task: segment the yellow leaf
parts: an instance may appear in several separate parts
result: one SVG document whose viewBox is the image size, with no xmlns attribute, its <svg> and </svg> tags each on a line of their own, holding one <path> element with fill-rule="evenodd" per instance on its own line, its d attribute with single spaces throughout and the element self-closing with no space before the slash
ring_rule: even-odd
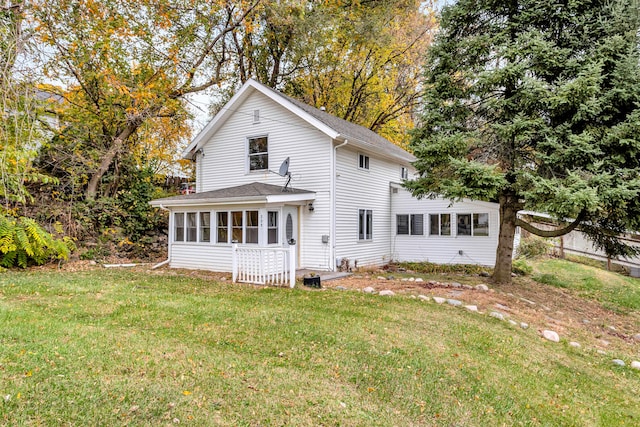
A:
<svg viewBox="0 0 640 427">
<path fill-rule="evenodd" d="M 192 393 L 192 392 L 187 390 L 185 390 L 181 393 L 186 396 L 193 394 Z"/>
</svg>

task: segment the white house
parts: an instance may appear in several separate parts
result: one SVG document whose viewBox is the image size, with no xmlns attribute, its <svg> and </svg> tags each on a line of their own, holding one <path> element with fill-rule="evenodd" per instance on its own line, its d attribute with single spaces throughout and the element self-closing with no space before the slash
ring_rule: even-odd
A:
<svg viewBox="0 0 640 427">
<path fill-rule="evenodd" d="M 182 156 L 196 161 L 196 193 L 154 200 L 150 204 L 170 211 L 168 264 L 172 267 L 231 272 L 234 266 L 234 247 L 250 250 L 264 263 L 268 253 L 287 247 L 295 241 L 291 252 L 297 268 L 332 271 L 348 261 L 351 266 L 373 266 L 395 261 L 428 261 L 438 263 L 467 263 L 490 265 L 494 264 L 499 222 L 498 205 L 493 203 L 464 201 L 451 206 L 449 200 L 414 199 L 400 184 L 413 175 L 414 156 L 368 129 L 343 120 L 284 95 L 253 80 L 249 80 L 196 137 Z M 281 165 L 289 158 L 288 176 L 279 175 Z"/>
</svg>

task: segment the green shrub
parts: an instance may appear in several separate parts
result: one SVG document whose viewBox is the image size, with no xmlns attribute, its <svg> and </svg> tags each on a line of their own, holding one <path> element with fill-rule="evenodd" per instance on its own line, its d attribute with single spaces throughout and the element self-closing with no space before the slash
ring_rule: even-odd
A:
<svg viewBox="0 0 640 427">
<path fill-rule="evenodd" d="M 533 267 L 528 264 L 524 259 L 519 259 L 512 262 L 512 271 L 517 274 L 522 275 L 524 276 L 529 275 L 533 272 Z"/>
<path fill-rule="evenodd" d="M 546 273 L 544 274 L 540 274 L 532 277 L 534 278 L 532 279 L 540 283 L 562 288 L 566 288 L 569 286 L 558 278 L 555 274 Z"/>
<path fill-rule="evenodd" d="M 447 274 L 451 273 L 472 274 L 479 274 L 488 270 L 488 267 L 469 264 L 438 264 L 426 262 L 401 262 L 399 263 L 393 263 L 389 265 L 398 268 L 404 268 L 418 273 L 427 274 Z"/>
<path fill-rule="evenodd" d="M 547 239 L 542 238 L 537 236 L 532 235 L 528 237 L 521 240 L 519 245 L 517 249 L 517 258 L 533 258 L 545 255 L 549 252 L 549 250 L 552 246 L 551 242 Z"/>
<path fill-rule="evenodd" d="M 24 268 L 31 264 L 40 265 L 55 259 L 68 259 L 70 253 L 75 247 L 74 243 L 67 237 L 60 239 L 53 236 L 32 219 L 24 217 L 16 218 L 0 215 L 0 267 L 12 267 L 16 266 Z"/>
</svg>

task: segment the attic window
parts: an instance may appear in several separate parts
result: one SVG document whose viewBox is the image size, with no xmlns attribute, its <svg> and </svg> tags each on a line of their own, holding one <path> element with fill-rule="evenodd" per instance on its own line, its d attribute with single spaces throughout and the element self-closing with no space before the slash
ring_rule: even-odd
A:
<svg viewBox="0 0 640 427">
<path fill-rule="evenodd" d="M 369 166 L 370 162 L 369 156 L 367 156 L 363 154 L 359 154 L 358 157 L 359 157 L 358 164 L 360 166 L 357 166 L 361 169 L 369 170 Z"/>
<path fill-rule="evenodd" d="M 253 123 L 260 123 L 260 111 L 259 109 L 255 109 L 254 111 L 253 109 Z"/>
<path fill-rule="evenodd" d="M 403 180 L 407 180 L 409 176 L 408 171 L 409 170 L 405 167 L 401 167 L 401 179 Z"/>
</svg>

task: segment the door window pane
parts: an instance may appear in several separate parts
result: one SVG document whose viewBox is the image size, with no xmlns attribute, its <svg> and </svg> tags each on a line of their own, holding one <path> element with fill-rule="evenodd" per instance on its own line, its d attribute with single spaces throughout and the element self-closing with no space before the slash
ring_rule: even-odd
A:
<svg viewBox="0 0 640 427">
<path fill-rule="evenodd" d="M 268 212 L 268 244 L 278 244 L 278 214 L 277 210 L 272 212 Z"/>
</svg>

